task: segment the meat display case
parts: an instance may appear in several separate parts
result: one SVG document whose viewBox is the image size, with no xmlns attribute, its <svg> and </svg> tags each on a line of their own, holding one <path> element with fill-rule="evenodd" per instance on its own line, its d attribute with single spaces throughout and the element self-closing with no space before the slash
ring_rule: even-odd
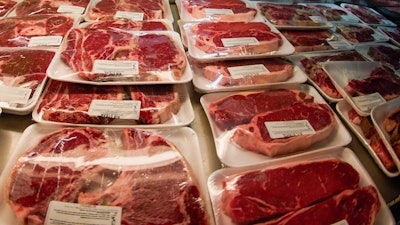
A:
<svg viewBox="0 0 400 225">
<path fill-rule="evenodd" d="M 198 135 L 201 152 L 203 159 L 203 165 L 206 176 L 219 169 L 225 167 L 219 160 L 215 148 L 212 132 L 205 113 L 200 101 L 202 94 L 196 91 L 192 83 L 190 81 L 187 86 L 195 116 L 193 122 L 189 125 Z M 384 174 L 375 162 L 364 146 L 353 132 L 350 132 L 352 140 L 346 147 L 352 150 L 364 166 L 375 183 L 386 203 L 390 206 L 395 202 L 399 202 L 400 196 L 400 176 L 394 177 L 389 177 Z M 9 155 L 12 153 L 20 138 L 24 130 L 29 126 L 35 123 L 32 118 L 32 115 L 18 115 L 8 114 L 0 111 L 0 174 L 3 171 Z M 175 4 L 171 2 L 171 9 L 176 22 L 177 21 L 178 10 Z M 174 29 L 179 30 L 177 23 L 174 23 Z M 335 111 L 335 104 L 331 102 L 331 106 Z M 395 218 L 400 214 L 400 211 L 397 211 L 397 215 L 394 213 Z M 349 127 L 346 128 L 350 131 Z"/>
</svg>

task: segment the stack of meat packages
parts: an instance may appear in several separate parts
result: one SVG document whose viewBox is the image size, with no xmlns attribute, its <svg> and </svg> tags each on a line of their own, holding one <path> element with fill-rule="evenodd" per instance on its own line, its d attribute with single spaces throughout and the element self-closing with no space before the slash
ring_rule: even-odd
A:
<svg viewBox="0 0 400 225">
<path fill-rule="evenodd" d="M 397 48 L 383 32 L 365 22 L 345 7 L 361 7 L 349 4 L 340 5 L 328 3 L 284 3 L 264 1 L 226 0 L 181 0 L 176 2 L 180 16 L 178 24 L 193 74 L 194 89 L 202 95 L 200 100 L 211 127 L 217 156 L 225 168 L 216 171 L 209 177 L 208 186 L 217 224 L 370 224 L 391 223 L 395 220 L 386 207 L 373 183 L 356 181 L 354 187 L 344 187 L 333 194 L 317 197 L 317 190 L 312 191 L 302 186 L 304 182 L 314 187 L 332 182 L 336 183 L 344 178 L 330 178 L 324 175 L 325 169 L 313 167 L 313 163 L 328 165 L 333 161 L 343 163 L 356 170 L 356 176 L 368 177 L 367 173 L 351 161 L 357 158 L 346 146 L 351 142 L 351 135 L 331 107 L 340 101 L 346 102 L 338 85 L 324 67 L 325 63 L 339 61 L 343 63 L 366 62 L 378 64 L 392 72 L 390 76 L 390 92 L 400 91 L 396 66 L 385 61 L 384 52 L 379 50 L 388 47 L 390 52 L 398 54 Z M 311 179 L 301 177 L 309 172 L 318 180 L 314 183 Z M 390 21 L 381 19 L 384 27 L 394 26 Z M 366 196 L 364 200 L 359 201 L 356 193 Z M 346 201 L 358 202 L 348 207 Z M 365 7 L 370 13 L 374 11 Z M 392 176 L 397 176 L 396 170 Z"/>
<path fill-rule="evenodd" d="M 195 117 L 186 86 L 193 78 L 179 34 L 173 30 L 173 17 L 168 0 L 142 0 L 119 1 L 97 0 L 24 0 L 19 1 L 0 1 L 1 9 L 11 9 L 0 19 L 0 97 L 1 107 L 5 113 L 24 115 L 31 114 L 35 123 L 25 130 L 18 145 L 14 150 L 1 179 L 1 219 L 7 224 L 36 225 L 48 223 L 85 224 L 212 224 L 213 219 L 207 191 L 196 133 L 188 126 Z"/>
</svg>

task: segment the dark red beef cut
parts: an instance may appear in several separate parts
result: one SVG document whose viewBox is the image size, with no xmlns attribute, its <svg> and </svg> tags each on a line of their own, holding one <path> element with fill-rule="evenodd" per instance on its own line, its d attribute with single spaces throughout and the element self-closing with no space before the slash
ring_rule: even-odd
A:
<svg viewBox="0 0 400 225">
<path fill-rule="evenodd" d="M 169 30 L 169 29 L 165 23 L 161 21 L 135 21 L 128 19 L 108 19 L 110 20 L 105 20 L 97 21 L 89 24 L 84 28 L 97 29 L 107 29 L 112 28 L 124 30 L 145 31 L 165 31 Z"/>
<path fill-rule="evenodd" d="M 25 0 L 18 4 L 18 5 L 15 12 L 17 16 L 29 16 L 37 14 L 55 14 L 59 13 L 57 11 L 60 6 L 64 5 L 81 7 L 85 9 L 88 5 L 90 1 L 91 0 Z"/>
<path fill-rule="evenodd" d="M 233 94 L 211 103 L 208 108 L 208 111 L 215 124 L 219 129 L 224 130 L 231 129 L 238 125 L 249 123 L 252 118 L 257 114 L 278 109 L 284 108 L 291 105 L 296 102 L 303 102 L 301 101 L 313 102 L 313 97 L 301 91 L 295 90 L 278 89 L 280 90 L 273 90 L 261 92 L 254 92 Z"/>
<path fill-rule="evenodd" d="M 32 37 L 39 36 L 64 36 L 73 26 L 73 19 L 65 15 L 60 14 L 56 15 L 38 15 L 18 17 L 10 17 L 4 18 L 0 20 L 0 47 L 23 47 L 28 46 L 29 42 Z"/>
<path fill-rule="evenodd" d="M 209 224 L 209 218 L 205 208 L 203 199 L 189 165 L 172 142 L 154 133 L 135 129 L 124 129 L 120 131 L 103 131 L 90 128 L 65 128 L 46 136 L 33 148 L 24 153 L 14 168 L 7 184 L 7 200 L 14 212 L 20 224 L 43 224 L 49 202 L 54 200 L 58 201 L 82 204 L 117 206 L 122 208 L 122 217 L 121 224 L 128 225 L 167 224 L 204 225 Z"/>
<path fill-rule="evenodd" d="M 367 54 L 372 57 L 375 61 L 379 61 L 384 64 L 396 70 L 400 69 L 400 48 L 393 48 L 388 46 L 382 45 L 378 45 L 374 46 L 370 46 L 368 49 Z"/>
<path fill-rule="evenodd" d="M 98 81 L 117 80 L 122 78 L 117 76 L 95 73 L 92 72 L 93 66 L 95 60 L 126 60 L 137 61 L 139 65 L 139 74 L 126 78 L 132 80 L 142 80 L 151 81 L 160 80 L 160 73 L 165 72 L 170 72 L 172 77 L 178 80 L 181 78 L 187 63 L 184 53 L 174 41 L 172 38 L 165 34 L 145 34 L 135 35 L 126 31 L 111 29 L 92 29 L 76 28 L 71 30 L 67 37 L 65 49 L 61 52 L 61 58 L 81 78 L 87 80 Z"/>
<path fill-rule="evenodd" d="M 257 225 L 305 225 L 303 224 L 312 225 L 329 225 L 346 221 L 348 225 L 373 225 L 377 214 L 380 208 L 380 204 L 377 191 L 374 186 L 365 186 L 359 188 L 346 190 L 326 200 L 311 206 L 286 214 L 278 219 L 266 222 L 257 223 Z"/>
<path fill-rule="evenodd" d="M 10 11 L 17 3 L 16 1 L 12 0 L 1 0 L 0 3 L 0 17 L 2 17 L 6 15 L 7 15 L 8 11 L 9 13 Z"/>
<path fill-rule="evenodd" d="M 311 19 L 311 16 L 321 16 L 318 11 L 310 7 L 305 5 L 295 4 L 286 4 L 274 3 L 270 2 L 268 3 L 258 3 L 259 8 L 261 12 L 271 23 L 275 25 L 292 26 L 319 26 L 321 23 L 315 22 Z"/>
<path fill-rule="evenodd" d="M 88 15 L 91 20 L 95 20 L 109 18 L 113 18 L 118 11 L 130 12 L 137 13 L 143 13 L 143 20 L 147 20 L 164 19 L 166 15 L 166 7 L 163 0 L 149 0 L 145 1 L 137 0 L 124 0 L 120 1 L 112 0 L 99 0 L 95 5 L 90 8 Z"/>
<path fill-rule="evenodd" d="M 328 30 L 318 30 L 314 31 L 314 30 L 309 31 L 289 30 L 283 30 L 282 33 L 287 39 L 295 48 L 295 52 L 306 52 L 317 51 L 332 50 L 333 48 L 328 42 L 328 40 L 333 41 L 337 38 Z"/>
<path fill-rule="evenodd" d="M 253 224 L 258 221 L 263 221 L 271 219 L 288 212 L 300 209 L 327 198 L 344 190 L 357 187 L 359 182 L 359 174 L 349 163 L 336 159 L 328 159 L 290 164 L 283 166 L 252 171 L 228 177 L 223 181 L 223 190 L 221 200 L 221 205 L 223 212 L 231 218 L 232 222 L 239 224 Z"/>
<path fill-rule="evenodd" d="M 374 34 L 376 33 L 371 28 L 364 26 L 349 24 L 338 24 L 336 27 L 336 32 L 340 34 L 347 40 L 353 43 L 357 43 L 370 42 L 375 41 Z"/>
<path fill-rule="evenodd" d="M 354 96 L 360 96 L 374 93 L 378 93 L 386 100 L 390 100 L 400 96 L 400 79 L 394 72 L 394 71 L 384 66 L 381 66 L 371 71 L 370 76 L 364 79 L 356 79 L 350 80 L 344 88 L 349 95 Z"/>
<path fill-rule="evenodd" d="M 284 108 L 273 111 L 269 111 L 255 115 L 250 122 L 236 127 L 231 139 L 231 141 L 239 146 L 243 149 L 263 154 L 271 157 L 274 156 L 286 154 L 307 149 L 313 144 L 328 138 L 336 127 L 336 120 L 332 111 L 327 104 L 323 104 L 299 102 Z M 295 120 L 307 120 L 315 131 L 315 133 L 306 135 L 292 136 L 281 138 L 272 138 L 264 122 L 291 121 Z"/>
<path fill-rule="evenodd" d="M 281 45 L 282 39 L 278 33 L 273 32 L 269 26 L 262 22 L 201 22 L 190 27 L 191 34 L 194 39 L 194 46 L 207 54 L 214 53 L 227 53 L 235 55 L 248 54 L 257 54 L 266 53 L 278 50 Z M 223 45 L 222 38 L 242 38 L 244 37 L 249 37 L 257 39 L 258 44 L 250 45 L 238 45 L 226 47 Z"/>
<path fill-rule="evenodd" d="M 329 21 L 340 21 L 342 20 L 342 16 L 346 16 L 347 14 L 347 13 L 344 9 L 338 8 L 336 8 L 322 4 L 310 4 L 309 7 L 311 7 L 316 10 L 324 17 Z"/>
<path fill-rule="evenodd" d="M 375 12 L 371 10 L 371 8 L 366 6 L 349 4 L 345 4 L 344 7 L 347 10 L 359 18 L 364 22 L 368 24 L 380 24 L 382 20 L 387 20 L 387 18 L 386 18 L 380 14 Z"/>
</svg>

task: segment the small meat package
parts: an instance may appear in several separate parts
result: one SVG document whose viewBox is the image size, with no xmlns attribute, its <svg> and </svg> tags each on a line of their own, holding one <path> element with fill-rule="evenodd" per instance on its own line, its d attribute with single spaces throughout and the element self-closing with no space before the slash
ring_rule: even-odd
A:
<svg viewBox="0 0 400 225">
<path fill-rule="evenodd" d="M 307 6 L 312 8 L 316 10 L 328 21 L 333 24 L 340 23 L 358 23 L 359 19 L 355 16 L 343 8 L 336 4 L 328 3 L 305 3 L 306 5 Z"/>
<path fill-rule="evenodd" d="M 346 24 L 342 23 L 344 24 L 338 24 L 333 28 L 336 33 L 340 35 L 349 42 L 354 45 L 370 43 L 382 42 L 386 42 L 389 41 L 389 38 L 378 30 L 377 29 L 365 24 L 353 24 L 355 23 L 350 24 L 350 23 Z"/>
<path fill-rule="evenodd" d="M 362 22 L 371 26 L 387 26 L 396 27 L 396 24 L 390 20 L 385 17 L 381 14 L 372 8 L 367 6 L 346 3 L 342 3 L 339 5 L 360 19 Z"/>
<path fill-rule="evenodd" d="M 82 126 L 88 125 L 99 126 L 132 126 L 171 127 L 182 126 L 190 124 L 194 118 L 194 113 L 186 87 L 182 84 L 146 85 L 109 85 L 103 86 L 73 83 L 50 80 L 39 101 L 32 115 L 34 120 L 41 123 L 62 124 L 66 125 L 71 124 Z"/>
<path fill-rule="evenodd" d="M 76 224 L 77 220 L 85 224 L 120 224 L 133 225 L 156 224 L 189 224 L 212 225 L 212 218 L 203 166 L 197 136 L 193 130 L 187 127 L 165 130 L 149 130 L 129 128 L 111 129 L 112 128 L 99 129 L 91 127 L 44 126 L 40 124 L 33 124 L 25 130 L 1 177 L 0 216 L 4 224 L 51 224 L 53 220 L 60 224 Z"/>
<path fill-rule="evenodd" d="M 365 57 L 371 61 L 378 61 L 394 70 L 399 71 L 400 71 L 400 48 L 396 46 L 389 43 L 373 43 L 371 44 L 359 45 L 355 47 L 356 50 Z"/>
<path fill-rule="evenodd" d="M 2 18 L 6 16 L 10 13 L 17 4 L 18 2 L 18 0 L 8 0 L 6 1 L 0 1 L 0 18 Z"/>
<path fill-rule="evenodd" d="M 20 0 L 16 7 L 10 14 L 10 15 L 19 17 L 24 16 L 40 15 L 51 14 L 70 14 L 83 15 L 85 14 L 90 1 L 91 0 Z"/>
<path fill-rule="evenodd" d="M 306 154 L 249 167 L 220 169 L 211 174 L 208 180 L 208 185 L 217 225 L 228 225 L 251 224 L 261 225 L 292 224 L 346 224 L 350 225 L 363 224 L 377 225 L 384 224 L 394 224 L 394 218 L 370 176 L 351 149 L 341 147 L 322 152 L 311 152 Z"/>
<path fill-rule="evenodd" d="M 45 85 L 47 78 L 46 70 L 56 54 L 56 50 L 46 50 L 21 47 L 22 48 L 0 48 L 0 108 L 3 108 L 3 112 L 14 114 L 23 115 L 31 113 L 36 104 Z"/>
<path fill-rule="evenodd" d="M 223 164 L 231 167 L 235 167 L 258 164 L 294 154 L 299 154 L 309 151 L 331 147 L 346 146 L 351 140 L 351 136 L 332 110 L 315 88 L 305 84 L 296 84 L 290 88 L 274 87 L 256 90 L 236 92 L 210 93 L 202 96 L 200 100 L 208 119 L 213 133 L 217 154 Z"/>
<path fill-rule="evenodd" d="M 396 27 L 393 27 L 379 26 L 377 29 L 389 38 L 392 43 L 397 46 L 400 47 L 400 28 Z"/>
</svg>

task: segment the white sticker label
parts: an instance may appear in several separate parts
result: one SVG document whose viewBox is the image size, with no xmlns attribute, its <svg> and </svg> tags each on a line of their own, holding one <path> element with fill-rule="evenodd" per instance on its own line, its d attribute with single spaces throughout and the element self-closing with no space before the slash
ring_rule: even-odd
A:
<svg viewBox="0 0 400 225">
<path fill-rule="evenodd" d="M 332 48 L 337 49 L 350 48 L 351 46 L 352 45 L 345 41 L 328 41 L 328 43 Z"/>
<path fill-rule="evenodd" d="M 58 13 L 72 13 L 83 14 L 83 13 L 85 9 L 84 7 L 68 5 L 61 5 L 57 10 Z"/>
<path fill-rule="evenodd" d="M 341 15 L 341 20 L 349 22 L 357 22 L 358 20 L 358 19 L 351 15 Z"/>
<path fill-rule="evenodd" d="M 133 76 L 139 74 L 138 61 L 122 60 L 95 60 L 94 63 L 92 71 L 93 73 L 97 73 L 106 74 L 112 76 Z"/>
<path fill-rule="evenodd" d="M 386 102 L 386 100 L 378 93 L 374 93 L 366 95 L 354 97 L 352 98 L 357 107 L 360 108 L 361 111 L 368 112 L 374 107 L 381 104 Z"/>
<path fill-rule="evenodd" d="M 31 37 L 31 38 L 28 44 L 28 47 L 45 46 L 60 46 L 61 43 L 63 38 L 62 36 L 34 36 L 36 37 Z"/>
<path fill-rule="evenodd" d="M 219 15 L 232 15 L 234 14 L 232 10 L 230 9 L 226 9 L 210 8 L 206 8 L 205 10 L 205 14 L 206 16 Z"/>
<path fill-rule="evenodd" d="M 76 224 L 78 220 L 80 225 L 90 225 L 94 224 L 99 225 L 121 225 L 121 220 L 122 208 L 114 206 L 85 205 L 79 204 L 71 203 L 55 201 L 51 201 L 48 208 L 46 217 L 44 225 L 57 225 Z"/>
<path fill-rule="evenodd" d="M 251 76 L 261 74 L 270 73 L 270 71 L 262 64 L 253 64 L 255 65 L 237 66 L 233 67 L 229 67 L 227 68 L 230 74 L 233 78 L 240 78 L 246 76 Z"/>
<path fill-rule="evenodd" d="M 257 39 L 253 37 L 243 37 L 241 38 L 222 38 L 221 40 L 224 46 L 225 47 L 229 47 L 243 45 L 259 45 L 259 43 Z"/>
<path fill-rule="evenodd" d="M 311 125 L 308 120 L 293 120 L 291 121 L 281 121 L 265 122 L 265 125 L 268 130 L 269 133 L 271 138 L 275 139 L 279 138 L 283 138 L 302 135 L 315 134 L 315 131 Z"/>
<path fill-rule="evenodd" d="M 320 23 L 325 23 L 326 20 L 322 17 L 320 16 L 309 16 L 309 17 L 313 22 Z"/>
<path fill-rule="evenodd" d="M 123 18 L 132 20 L 136 21 L 137 20 L 143 20 L 144 16 L 144 13 L 136 12 L 119 11 L 117 11 L 115 15 L 115 17 L 119 18 Z"/>
<path fill-rule="evenodd" d="M 92 116 L 99 116 L 112 118 L 123 119 L 132 119 L 137 120 L 139 119 L 141 103 L 140 101 L 126 100 L 92 100 L 92 101 L 89 107 L 88 114 Z"/>
<path fill-rule="evenodd" d="M 330 225 L 349 225 L 347 221 L 348 220 L 343 219 L 345 220 L 342 220 L 332 224 Z"/>
<path fill-rule="evenodd" d="M 4 86 L 0 86 L 0 101 L 8 102 L 9 103 L 26 104 L 28 101 L 31 94 L 32 90 L 27 88 L 16 87 Z"/>
</svg>

